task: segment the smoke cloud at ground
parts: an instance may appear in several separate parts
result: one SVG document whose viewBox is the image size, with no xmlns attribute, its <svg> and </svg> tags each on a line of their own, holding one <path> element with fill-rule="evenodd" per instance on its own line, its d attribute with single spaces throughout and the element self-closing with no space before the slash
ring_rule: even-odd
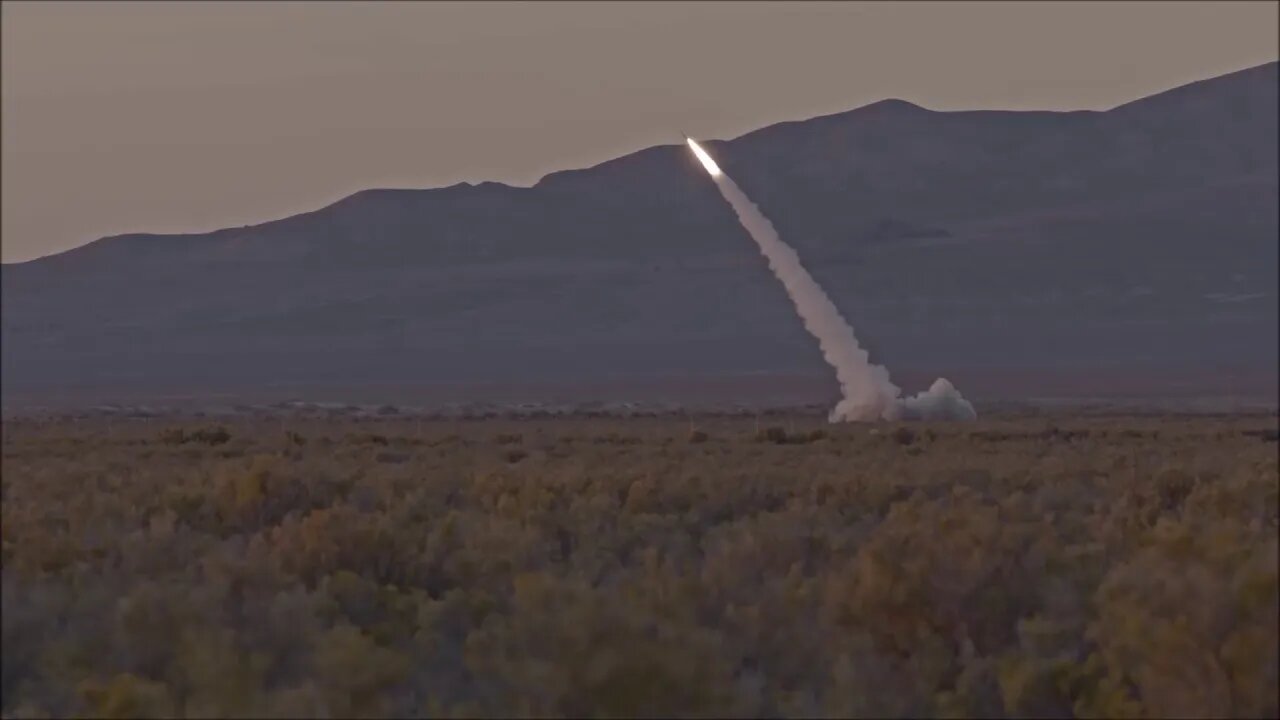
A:
<svg viewBox="0 0 1280 720">
<path fill-rule="evenodd" d="M 843 397 L 830 413 L 829 421 L 836 422 L 910 419 L 933 420 L 976 420 L 976 412 L 948 380 L 940 378 L 926 391 L 905 399 L 900 398 L 900 389 L 891 381 L 886 367 L 871 363 L 868 353 L 860 347 L 851 328 L 822 289 L 804 268 L 794 250 L 782 241 L 772 224 L 731 179 L 717 167 L 691 140 L 691 146 L 707 168 L 717 186 L 757 245 L 794 304 L 805 327 L 818 341 L 823 357 L 835 369 Z"/>
<path fill-rule="evenodd" d="M 976 420 L 977 414 L 973 407 L 948 380 L 939 377 L 928 390 L 901 401 L 904 418 L 924 420 Z"/>
</svg>

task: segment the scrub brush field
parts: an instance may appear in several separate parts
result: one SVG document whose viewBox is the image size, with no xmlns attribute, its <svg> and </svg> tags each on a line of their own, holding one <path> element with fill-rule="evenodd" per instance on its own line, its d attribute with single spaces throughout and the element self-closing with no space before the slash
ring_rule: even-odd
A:
<svg viewBox="0 0 1280 720">
<path fill-rule="evenodd" d="M 830 425 L 806 416 L 327 421 L 307 418 L 5 421 L 3 443 L 3 716 L 8 717 L 412 716 L 1269 717 L 1277 716 L 1277 423 L 1275 415 L 1196 417 L 1063 416 L 941 424 Z"/>
</svg>

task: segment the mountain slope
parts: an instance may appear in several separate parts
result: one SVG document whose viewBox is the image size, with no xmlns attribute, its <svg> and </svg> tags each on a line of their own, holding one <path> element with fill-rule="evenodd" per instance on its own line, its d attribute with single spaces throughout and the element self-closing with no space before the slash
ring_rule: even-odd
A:
<svg viewBox="0 0 1280 720">
<path fill-rule="evenodd" d="M 111 237 L 59 255 L 3 267 L 3 376 L 5 393 L 29 398 L 86 387 L 202 393 L 301 382 L 312 388 L 506 381 L 579 383 L 667 374 L 824 373 L 820 356 L 735 218 L 682 146 L 653 147 L 586 169 L 552 173 L 530 189 L 488 183 L 427 190 L 367 190 L 314 212 L 260 225 L 199 235 Z M 936 112 L 894 99 L 825 117 L 771 126 L 708 148 L 765 212 L 854 324 L 857 334 L 894 372 L 944 373 L 957 382 L 1012 371 L 1039 373 L 1046 383 L 1071 375 L 1081 393 L 1113 392 L 1119 377 L 1169 372 L 1216 389 L 1225 369 L 1275 375 L 1277 312 L 1277 63 L 1271 63 L 1134 101 L 1106 112 Z M 982 392 L 995 397 L 1005 391 L 993 380 Z"/>
</svg>

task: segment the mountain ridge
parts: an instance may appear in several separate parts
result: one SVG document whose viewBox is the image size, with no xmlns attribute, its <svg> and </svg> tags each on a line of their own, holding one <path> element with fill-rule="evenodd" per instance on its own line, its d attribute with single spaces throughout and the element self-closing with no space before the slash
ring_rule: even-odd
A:
<svg viewBox="0 0 1280 720">
<path fill-rule="evenodd" d="M 185 235 L 124 234 L 24 263 L 3 265 L 4 387 L 36 393 L 85 381 L 106 388 L 160 381 L 210 388 L 378 378 L 387 382 L 560 381 L 673 373 L 826 373 L 819 354 L 729 208 L 682 145 L 657 145 L 592 166 L 550 173 L 528 188 L 488 182 L 429 189 L 370 188 L 308 212 L 253 225 Z M 1277 62 L 1149 95 L 1105 111 L 936 111 L 896 99 L 807 120 L 778 123 L 706 146 L 772 221 L 852 323 L 859 337 L 892 370 L 946 375 L 960 387 L 989 368 L 1005 367 L 1053 378 L 1090 368 L 1187 373 L 1191 384 L 1225 366 L 1268 367 L 1276 352 Z"/>
<path fill-rule="evenodd" d="M 901 111 L 952 115 L 978 113 L 1031 115 L 1098 115 L 1111 113 L 1162 98 L 1176 99 L 1206 84 L 1222 84 L 1234 79 L 1247 80 L 1256 75 L 1277 74 L 1280 61 L 1272 61 L 1221 75 L 1193 81 L 1119 104 L 1106 110 L 1016 110 L 994 109 L 934 110 L 901 98 L 886 98 L 853 108 L 803 119 L 782 121 L 751 130 L 729 139 L 707 139 L 701 142 L 712 148 L 734 143 L 749 137 L 787 127 L 845 118 L 870 112 Z M 221 228 L 207 232 L 175 233 L 130 232 L 106 236 L 77 247 L 24 261 L 2 263 L 6 266 L 23 265 L 74 252 L 97 243 L 114 241 L 121 238 L 150 237 L 186 238 L 230 233 L 268 226 L 295 218 L 323 212 L 359 199 L 370 194 L 402 192 L 406 193 L 437 192 L 465 189 L 472 190 L 494 188 L 513 191 L 535 190 L 553 177 L 596 170 L 639 154 L 672 148 L 682 153 L 683 144 L 649 146 L 590 166 L 551 171 L 529 186 L 518 186 L 489 180 L 473 183 L 464 181 L 446 186 L 419 188 L 368 188 L 359 190 L 313 210 L 244 226 Z"/>
</svg>

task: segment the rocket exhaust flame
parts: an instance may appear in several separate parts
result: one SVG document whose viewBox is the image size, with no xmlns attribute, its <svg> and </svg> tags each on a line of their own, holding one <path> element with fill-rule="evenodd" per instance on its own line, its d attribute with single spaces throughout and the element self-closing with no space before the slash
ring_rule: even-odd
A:
<svg viewBox="0 0 1280 720">
<path fill-rule="evenodd" d="M 699 146 L 693 139 L 687 137 L 687 141 L 695 156 L 700 160 L 704 167 L 713 178 L 722 175 L 722 172 L 715 162 L 704 149 Z"/>
<path fill-rule="evenodd" d="M 843 397 L 829 415 L 829 422 L 895 420 L 906 416 L 924 419 L 976 419 L 976 414 L 972 407 L 947 380 L 940 378 L 926 391 L 904 400 L 883 366 L 870 364 L 868 353 L 859 346 L 851 328 L 821 288 L 802 265 L 795 251 L 781 240 L 772 224 L 702 148 L 692 138 L 686 138 L 691 149 L 707 171 L 767 260 L 771 269 L 783 285 L 806 329 L 817 339 L 824 358 L 835 369 Z"/>
</svg>

